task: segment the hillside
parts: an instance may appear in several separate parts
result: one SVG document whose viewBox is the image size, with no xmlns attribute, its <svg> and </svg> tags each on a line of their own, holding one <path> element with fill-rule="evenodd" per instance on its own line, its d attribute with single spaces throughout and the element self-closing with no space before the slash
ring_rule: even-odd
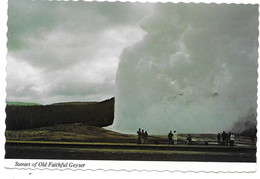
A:
<svg viewBox="0 0 260 179">
<path fill-rule="evenodd" d="M 87 125 L 94 126 L 103 127 L 108 126 L 112 124 L 114 119 L 114 98 L 112 98 L 107 100 L 99 102 L 81 102 L 61 103 L 50 105 L 6 105 L 6 130 L 15 130 L 35 128 L 39 127 L 50 126 L 60 124 L 64 124 L 83 123 Z"/>
</svg>

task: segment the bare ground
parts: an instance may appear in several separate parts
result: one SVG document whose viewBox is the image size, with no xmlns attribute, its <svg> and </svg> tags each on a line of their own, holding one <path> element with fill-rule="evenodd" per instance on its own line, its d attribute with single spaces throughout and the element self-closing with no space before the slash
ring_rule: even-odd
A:
<svg viewBox="0 0 260 179">
<path fill-rule="evenodd" d="M 63 159 L 86 160 L 133 160 L 156 161 L 200 161 L 223 162 L 256 162 L 256 148 L 250 146 L 250 140 L 248 137 L 236 136 L 235 147 L 223 146 L 219 146 L 216 142 L 216 134 L 192 134 L 193 140 L 193 145 L 187 145 L 186 140 L 187 134 L 179 134 L 178 145 L 173 146 L 168 144 L 167 134 L 163 135 L 155 135 L 149 136 L 147 144 L 137 145 L 137 135 L 131 135 L 118 133 L 97 127 L 89 126 L 82 124 L 60 124 L 62 125 L 23 130 L 13 130 L 15 131 L 6 130 L 6 153 L 5 158 L 36 159 Z M 206 141 L 209 145 L 204 145 Z"/>
</svg>

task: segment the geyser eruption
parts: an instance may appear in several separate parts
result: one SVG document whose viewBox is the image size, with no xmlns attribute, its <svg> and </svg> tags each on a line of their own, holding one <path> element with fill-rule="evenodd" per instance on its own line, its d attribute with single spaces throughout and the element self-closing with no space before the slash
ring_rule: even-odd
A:
<svg viewBox="0 0 260 179">
<path fill-rule="evenodd" d="M 176 130 L 183 133 L 209 133 L 232 129 L 235 123 L 244 118 L 256 115 L 257 86 L 258 12 L 258 5 L 253 5 L 181 4 L 155 4 L 149 16 L 139 20 L 140 28 L 146 33 L 141 41 L 132 46 L 125 49 L 121 55 L 116 78 L 116 91 L 115 120 L 112 127 L 118 132 L 135 133 L 138 128 L 143 128 L 152 134 L 165 134 L 171 130 Z"/>
</svg>

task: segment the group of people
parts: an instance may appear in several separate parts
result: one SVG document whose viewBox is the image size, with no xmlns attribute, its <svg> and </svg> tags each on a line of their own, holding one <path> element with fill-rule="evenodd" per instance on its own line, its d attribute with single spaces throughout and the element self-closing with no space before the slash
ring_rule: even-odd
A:
<svg viewBox="0 0 260 179">
<path fill-rule="evenodd" d="M 224 131 L 223 130 L 222 134 L 218 133 L 217 135 L 217 139 L 219 144 L 222 145 L 229 146 L 227 145 L 231 146 L 234 146 L 235 137 L 234 133 L 231 132 L 227 133 Z"/>
<path fill-rule="evenodd" d="M 224 130 L 221 135 L 219 132 L 217 135 L 217 140 L 220 145 L 230 146 L 234 146 L 235 137 L 234 133 L 231 132 L 227 133 Z M 143 144 L 147 143 L 148 133 L 147 131 L 144 131 L 144 129 L 139 128 L 137 132 L 138 136 L 138 144 Z M 171 130 L 168 134 L 169 145 L 177 145 L 178 141 L 178 135 L 176 131 L 177 130 L 174 130 L 173 134 Z M 192 143 L 192 138 L 190 134 L 189 133 L 186 139 L 188 145 L 191 145 Z"/>
<path fill-rule="evenodd" d="M 173 144 L 176 145 L 178 140 L 178 135 L 176 131 L 175 130 L 173 134 L 171 130 L 169 134 L 168 133 L 169 144 Z"/>
<path fill-rule="evenodd" d="M 143 128 L 142 131 L 140 127 L 137 132 L 138 138 L 138 139 L 137 143 L 139 144 L 143 144 L 147 143 L 148 133 L 146 130 L 145 132 Z M 176 131 L 176 129 L 172 134 L 172 131 L 170 131 L 168 135 L 169 143 L 171 145 L 177 145 L 178 141 L 178 135 Z M 190 145 L 192 144 L 192 139 L 190 134 L 188 134 L 187 139 L 187 144 Z"/>
<path fill-rule="evenodd" d="M 140 127 L 138 131 L 137 130 L 138 138 L 138 142 L 136 143 L 140 144 L 144 144 L 147 143 L 148 133 L 146 130 L 145 132 L 143 128 L 142 131 Z"/>
<path fill-rule="evenodd" d="M 175 130 L 173 134 L 171 130 L 168 135 L 169 144 L 172 145 L 172 144 L 177 145 L 178 141 L 178 135 L 176 131 Z M 187 137 L 186 141 L 187 139 L 187 144 L 190 145 L 192 144 L 192 138 L 190 134 L 189 133 Z"/>
</svg>

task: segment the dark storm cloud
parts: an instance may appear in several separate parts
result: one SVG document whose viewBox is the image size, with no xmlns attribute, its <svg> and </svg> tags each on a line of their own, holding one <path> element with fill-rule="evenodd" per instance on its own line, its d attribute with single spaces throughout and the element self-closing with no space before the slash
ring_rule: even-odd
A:
<svg viewBox="0 0 260 179">
<path fill-rule="evenodd" d="M 139 21 L 150 13 L 152 9 L 152 5 L 145 6 L 141 4 L 125 3 L 72 2 L 25 1 L 19 1 L 9 0 L 8 18 L 8 36 L 7 95 L 7 100 L 21 101 L 22 100 L 43 103 L 48 103 L 60 101 L 81 100 L 85 101 L 90 100 L 101 100 L 115 96 L 115 76 L 120 54 L 124 48 L 138 41 L 143 38 L 144 33 L 138 25 Z"/>
</svg>

